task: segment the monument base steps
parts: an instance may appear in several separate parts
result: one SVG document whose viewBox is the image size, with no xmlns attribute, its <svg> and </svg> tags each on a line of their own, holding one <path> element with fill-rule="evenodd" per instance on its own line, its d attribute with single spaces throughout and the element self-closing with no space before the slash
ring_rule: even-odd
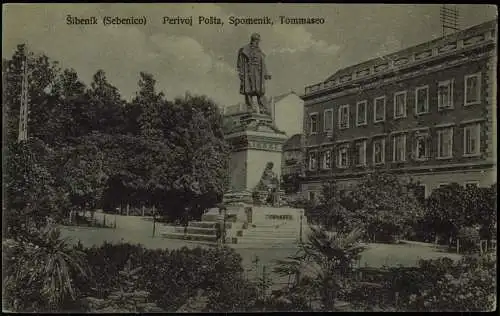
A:
<svg viewBox="0 0 500 316">
<path fill-rule="evenodd" d="M 175 233 L 165 233 L 160 235 L 162 236 L 162 237 L 170 239 L 190 240 L 194 241 L 215 242 L 217 241 L 216 236 L 214 235 L 193 234 Z"/>
<path fill-rule="evenodd" d="M 217 234 L 216 233 L 215 229 L 211 228 L 190 227 L 189 227 L 186 228 L 186 233 L 189 234 L 207 235 L 211 235 L 215 236 Z M 176 227 L 175 229 L 175 233 L 181 233 L 183 234 L 185 230 L 184 227 Z"/>
</svg>

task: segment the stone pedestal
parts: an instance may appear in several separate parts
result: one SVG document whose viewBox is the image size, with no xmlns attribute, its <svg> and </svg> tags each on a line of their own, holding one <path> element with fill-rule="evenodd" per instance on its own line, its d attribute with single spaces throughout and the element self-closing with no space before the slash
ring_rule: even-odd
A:
<svg viewBox="0 0 500 316">
<path fill-rule="evenodd" d="M 249 202 L 245 193 L 251 193 L 259 182 L 268 162 L 272 162 L 274 166 L 273 171 L 279 176 L 281 171 L 282 145 L 286 141 L 287 137 L 285 133 L 277 129 L 269 115 L 265 114 L 250 113 L 241 117 L 240 123 L 233 127 L 230 131 L 226 131 L 226 139 L 232 148 L 231 156 L 229 165 L 230 183 L 229 193 L 234 194 L 241 193 L 242 197 L 245 196 L 245 203 Z"/>
</svg>

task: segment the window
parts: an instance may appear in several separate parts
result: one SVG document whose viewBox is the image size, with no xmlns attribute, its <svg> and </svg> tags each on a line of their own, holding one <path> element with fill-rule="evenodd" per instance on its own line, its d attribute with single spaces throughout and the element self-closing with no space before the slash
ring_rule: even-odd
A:
<svg viewBox="0 0 500 316">
<path fill-rule="evenodd" d="M 393 161 L 396 162 L 401 162 L 406 160 L 406 135 L 404 134 L 398 134 L 400 135 L 395 135 L 393 138 Z"/>
<path fill-rule="evenodd" d="M 417 133 L 415 136 L 415 159 L 418 160 L 426 160 L 430 157 L 429 156 L 430 138 L 428 133 Z"/>
<path fill-rule="evenodd" d="M 339 109 L 339 129 L 344 129 L 349 128 L 349 105 L 342 105 Z"/>
<path fill-rule="evenodd" d="M 476 155 L 480 153 L 480 124 L 475 124 L 464 127 L 464 156 L 467 156 Z"/>
<path fill-rule="evenodd" d="M 355 143 L 355 151 L 354 164 L 357 166 L 362 166 L 366 165 L 366 142 L 364 139 L 363 141 L 359 141 Z"/>
<path fill-rule="evenodd" d="M 394 118 L 401 118 L 406 117 L 406 91 L 402 92 L 399 92 L 394 95 Z"/>
<path fill-rule="evenodd" d="M 311 113 L 310 116 L 310 132 L 311 134 L 318 133 L 319 128 L 318 123 L 318 113 Z"/>
<path fill-rule="evenodd" d="M 382 97 L 375 98 L 374 103 L 374 122 L 380 122 L 385 120 L 385 106 L 386 100 L 385 102 L 385 97 L 386 96 Z"/>
<path fill-rule="evenodd" d="M 429 91 L 428 86 L 422 86 L 424 87 L 420 87 L 416 88 L 415 95 L 415 113 L 418 115 L 422 114 L 430 112 L 429 111 L 429 97 L 428 93 Z"/>
<path fill-rule="evenodd" d="M 453 82 L 452 80 L 449 80 L 445 81 L 439 82 L 438 87 L 438 108 L 440 109 L 453 108 Z"/>
<path fill-rule="evenodd" d="M 374 164 L 383 164 L 385 160 L 385 139 L 381 138 L 373 140 L 373 160 Z"/>
<path fill-rule="evenodd" d="M 322 153 L 322 169 L 331 169 L 331 150 L 327 150 Z"/>
<path fill-rule="evenodd" d="M 451 158 L 453 154 L 452 152 L 453 146 L 453 128 L 443 128 L 445 129 L 438 130 L 437 135 L 438 133 L 438 158 Z"/>
<path fill-rule="evenodd" d="M 329 109 L 324 111 L 324 130 L 327 131 L 331 131 L 333 127 L 333 110 L 331 109 Z"/>
<path fill-rule="evenodd" d="M 472 75 L 466 76 L 465 77 L 465 90 L 464 92 L 465 96 L 465 100 L 464 104 L 467 105 L 465 106 L 475 104 L 480 102 L 480 85 L 481 87 L 480 78 L 480 73 Z"/>
<path fill-rule="evenodd" d="M 310 152 L 309 155 L 309 170 L 315 170 L 317 166 L 317 152 Z"/>
<path fill-rule="evenodd" d="M 344 145 L 339 148 L 338 149 L 337 162 L 337 166 L 340 168 L 344 168 L 348 167 L 348 147 Z"/>
<path fill-rule="evenodd" d="M 442 188 L 447 186 L 450 184 L 448 183 L 440 183 L 438 186 L 438 188 Z"/>
<path fill-rule="evenodd" d="M 356 106 L 356 125 L 358 126 L 367 124 L 367 102 L 365 99 L 364 101 L 358 102 Z"/>
<path fill-rule="evenodd" d="M 313 201 L 314 199 L 315 201 L 315 192 L 310 191 L 308 192 L 309 198 L 309 200 Z"/>
</svg>

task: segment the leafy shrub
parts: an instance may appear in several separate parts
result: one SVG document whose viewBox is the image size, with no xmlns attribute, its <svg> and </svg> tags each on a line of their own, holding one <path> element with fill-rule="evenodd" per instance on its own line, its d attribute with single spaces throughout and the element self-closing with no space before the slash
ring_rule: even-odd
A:
<svg viewBox="0 0 500 316">
<path fill-rule="evenodd" d="M 220 311 L 225 309 L 229 303 L 228 297 L 235 297 L 234 288 L 229 285 L 240 283 L 243 270 L 241 266 L 241 257 L 230 248 L 212 248 L 208 249 L 198 248 L 193 249 L 183 248 L 170 251 L 161 249 L 151 250 L 138 245 L 132 245 L 127 243 L 115 244 L 104 243 L 101 247 L 93 247 L 85 250 L 87 259 L 93 270 L 94 280 L 93 284 L 82 285 L 85 289 L 86 295 L 102 299 L 108 298 L 112 290 L 117 287 L 120 272 L 125 266 L 129 259 L 133 268 L 142 267 L 141 276 L 136 283 L 136 289 L 147 291 L 151 302 L 155 302 L 159 307 L 166 311 L 175 311 L 189 299 L 197 294 L 200 288 L 210 293 L 209 300 L 212 310 Z M 225 302 L 223 306 L 219 306 L 217 302 Z"/>
<path fill-rule="evenodd" d="M 148 302 L 149 294 L 147 291 L 136 289 L 136 285 L 140 277 L 141 267 L 133 269 L 132 270 L 130 258 L 124 269 L 120 272 L 118 286 L 110 294 L 107 299 L 100 299 L 89 297 L 83 300 L 86 304 L 87 310 L 94 312 L 163 312 L 154 303 Z"/>
<path fill-rule="evenodd" d="M 496 258 L 491 254 L 483 257 L 475 258 L 465 258 L 453 266 L 453 268 L 442 274 L 433 285 L 422 289 L 418 293 L 410 295 L 407 299 L 407 309 L 422 311 L 491 311 L 495 308 L 496 302 Z"/>
<path fill-rule="evenodd" d="M 375 306 L 384 307 L 391 306 L 399 310 L 412 311 L 481 311 L 490 310 L 494 307 L 496 271 L 496 260 L 494 256 L 489 255 L 482 257 L 465 257 L 457 263 L 447 257 L 433 260 L 421 260 L 418 267 L 395 267 L 375 271 L 364 277 L 360 287 L 354 288 L 349 294 L 349 300 L 368 309 Z"/>
<path fill-rule="evenodd" d="M 428 234 L 436 233 L 445 240 L 452 240 L 457 238 L 460 233 L 475 237 L 475 233 L 472 235 L 465 231 L 461 232 L 462 228 L 478 225 L 483 239 L 492 240 L 496 229 L 495 224 L 497 220 L 496 201 L 497 197 L 496 190 L 496 184 L 489 188 L 473 187 L 464 187 L 454 183 L 447 186 L 434 190 L 426 201 L 426 212 L 424 217 Z M 471 239 L 465 236 L 466 243 Z"/>
<path fill-rule="evenodd" d="M 471 227 L 464 227 L 459 230 L 458 236 L 459 242 L 460 240 L 459 247 L 460 251 L 467 252 L 471 252 L 478 249 L 478 244 L 480 240 L 479 232 L 477 228 Z"/>
<path fill-rule="evenodd" d="M 227 279 L 222 279 L 218 281 L 218 286 L 210 291 L 208 293 L 208 300 L 205 312 L 233 312 L 252 311 L 256 311 L 257 309 L 258 296 L 257 289 L 252 283 L 240 276 L 234 276 Z"/>
<path fill-rule="evenodd" d="M 402 183 L 396 175 L 377 171 L 369 174 L 355 187 L 348 191 L 340 189 L 334 180 L 323 185 L 320 203 L 314 210 L 322 225 L 330 229 L 334 226 L 337 231 L 348 232 L 361 227 L 365 232 L 364 240 L 390 242 L 401 236 L 407 236 L 415 222 L 421 218 L 423 211 L 410 185 Z"/>
<path fill-rule="evenodd" d="M 263 301 L 261 300 L 256 302 L 256 309 L 261 311 L 265 310 L 270 311 L 285 311 L 289 312 L 296 311 L 309 311 L 312 309 L 309 301 L 310 297 L 308 295 L 309 293 L 305 292 L 304 287 L 294 286 L 289 288 L 285 288 L 281 290 L 274 291 L 270 297 Z"/>
</svg>

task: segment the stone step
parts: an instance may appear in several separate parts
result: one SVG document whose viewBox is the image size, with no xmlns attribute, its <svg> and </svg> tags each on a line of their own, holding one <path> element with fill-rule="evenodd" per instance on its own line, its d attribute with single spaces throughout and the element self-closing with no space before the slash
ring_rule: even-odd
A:
<svg viewBox="0 0 500 316">
<path fill-rule="evenodd" d="M 192 227 L 209 228 L 215 228 L 215 226 L 216 222 L 210 221 L 191 221 L 188 223 L 188 227 Z M 232 224 L 234 224 L 230 222 L 226 222 L 225 225 L 227 230 L 228 229 L 232 228 Z"/>
<path fill-rule="evenodd" d="M 179 239 L 186 240 L 201 241 L 216 242 L 217 240 L 216 236 L 197 234 L 186 234 L 186 235 L 179 233 L 162 233 L 161 236 L 168 239 Z"/>
<path fill-rule="evenodd" d="M 295 221 L 287 221 L 275 220 L 277 221 L 268 220 L 262 221 L 264 220 L 260 220 L 258 221 L 254 221 L 248 225 L 253 225 L 265 227 L 272 227 L 277 225 L 284 226 L 292 226 L 299 225 L 299 222 Z"/>
<path fill-rule="evenodd" d="M 297 233 L 300 229 L 301 228 L 293 227 L 277 227 L 279 228 L 273 227 L 249 227 L 248 230 L 263 232 L 273 232 L 277 231 L 286 232 L 293 232 L 297 231 Z"/>
<path fill-rule="evenodd" d="M 296 244 L 298 240 L 297 238 L 280 238 L 258 237 L 252 237 L 244 236 L 242 237 L 238 237 L 237 243 L 240 244 L 254 244 L 258 246 L 260 245 L 267 244 Z"/>
<path fill-rule="evenodd" d="M 210 228 L 214 228 L 216 223 L 217 222 L 209 221 L 190 221 L 188 224 L 189 227 L 193 227 Z"/>
<path fill-rule="evenodd" d="M 253 231 L 249 230 L 251 231 L 244 231 L 242 232 L 246 235 L 253 235 L 270 236 L 274 236 L 295 235 L 299 235 L 299 232 L 293 231 L 275 231 L 269 232 Z"/>
<path fill-rule="evenodd" d="M 216 235 L 216 231 L 215 228 L 211 228 L 193 227 L 187 227 L 187 233 L 190 234 L 210 235 Z M 184 227 L 176 227 L 175 229 L 175 233 L 184 233 Z"/>
<path fill-rule="evenodd" d="M 296 235 L 278 236 L 259 235 L 246 235 L 244 234 L 240 237 L 244 238 L 255 239 L 266 239 L 264 240 L 271 239 L 296 239 L 300 236 Z"/>
<path fill-rule="evenodd" d="M 240 238 L 246 239 L 250 239 L 255 240 L 259 239 L 264 240 L 293 240 L 298 239 L 299 236 L 272 236 L 266 235 L 268 236 L 262 235 L 244 235 Z"/>
<path fill-rule="evenodd" d="M 206 213 L 201 216 L 202 221 L 218 221 L 220 217 L 222 219 L 221 215 L 212 213 Z"/>
</svg>

